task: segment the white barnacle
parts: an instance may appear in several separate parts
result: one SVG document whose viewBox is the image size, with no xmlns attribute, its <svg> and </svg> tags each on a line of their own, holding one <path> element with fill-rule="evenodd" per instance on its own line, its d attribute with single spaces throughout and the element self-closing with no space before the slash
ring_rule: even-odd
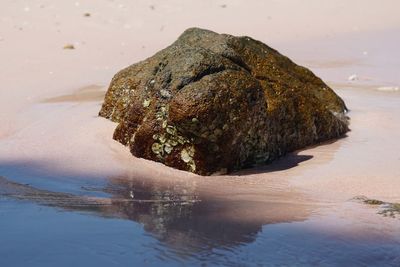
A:
<svg viewBox="0 0 400 267">
<path fill-rule="evenodd" d="M 155 144 L 154 142 L 151 148 L 153 152 L 153 153 L 158 154 L 162 153 L 163 151 L 163 146 L 160 144 L 156 142 Z"/>
<path fill-rule="evenodd" d="M 177 131 L 175 127 L 170 125 L 169 124 L 166 128 L 166 132 L 171 135 L 175 135 Z"/>
<path fill-rule="evenodd" d="M 136 133 L 132 134 L 132 135 L 130 139 L 130 143 L 134 143 L 134 141 Z"/>
<path fill-rule="evenodd" d="M 189 165 L 191 171 L 194 172 L 196 171 L 196 165 L 194 161 L 193 160 L 187 164 Z"/>
<path fill-rule="evenodd" d="M 159 140 L 162 144 L 166 142 L 167 140 L 164 134 L 162 134 L 159 138 Z"/>
<path fill-rule="evenodd" d="M 182 149 L 181 154 L 181 158 L 185 163 L 189 163 L 192 159 L 192 158 L 189 154 L 189 153 L 186 149 Z"/>
<path fill-rule="evenodd" d="M 164 114 L 163 113 L 159 111 L 160 112 L 156 112 L 155 114 L 156 120 L 160 121 L 163 120 L 164 116 Z"/>
<path fill-rule="evenodd" d="M 164 146 L 164 151 L 168 154 L 170 154 L 172 152 L 173 148 L 169 143 L 166 143 Z"/>
<path fill-rule="evenodd" d="M 195 148 L 192 146 L 188 148 L 188 152 L 189 156 L 193 157 L 195 153 Z"/>
<path fill-rule="evenodd" d="M 166 113 L 166 107 L 165 106 L 161 106 L 160 111 L 161 113 L 165 115 Z"/>
<path fill-rule="evenodd" d="M 184 137 L 178 135 L 177 137 L 176 135 L 177 141 L 179 144 L 185 144 L 186 143 L 186 139 L 185 141 Z"/>
<path fill-rule="evenodd" d="M 149 99 L 145 99 L 143 102 L 143 107 L 147 108 L 148 107 L 150 106 L 151 100 Z"/>
<path fill-rule="evenodd" d="M 168 141 L 170 142 L 169 143 L 173 146 L 177 146 L 178 144 L 178 142 L 176 140 L 172 139 Z"/>
<path fill-rule="evenodd" d="M 161 96 L 165 98 L 170 98 L 171 96 L 170 92 L 164 89 L 161 89 L 160 92 Z"/>
</svg>

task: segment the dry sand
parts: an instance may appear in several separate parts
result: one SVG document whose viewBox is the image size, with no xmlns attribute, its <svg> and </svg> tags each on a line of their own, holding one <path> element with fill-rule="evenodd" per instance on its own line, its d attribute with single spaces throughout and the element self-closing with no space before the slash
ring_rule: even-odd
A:
<svg viewBox="0 0 400 267">
<path fill-rule="evenodd" d="M 210 196 L 222 195 L 227 199 L 254 201 L 269 201 L 277 194 L 281 202 L 288 192 L 296 192 L 289 201 L 307 203 L 311 200 L 338 207 L 354 196 L 363 195 L 388 201 L 400 201 L 400 101 L 400 92 L 377 89 L 383 87 L 398 87 L 400 83 L 400 53 L 396 46 L 400 40 L 400 3 L 396 1 L 338 1 L 332 2 L 308 1 L 160 1 L 61 1 L 54 3 L 39 1 L 8 1 L 1 3 L 0 18 L 0 169 L 10 165 L 29 173 L 33 168 L 45 174 L 65 173 L 95 177 L 127 177 L 131 179 L 155 179 L 159 182 L 192 181 Z M 345 101 L 350 109 L 351 131 L 346 138 L 295 153 L 269 166 L 220 177 L 201 177 L 168 168 L 160 164 L 132 157 L 127 149 L 111 139 L 115 124 L 97 117 L 103 95 L 111 78 L 119 69 L 149 56 L 168 45 L 186 28 L 196 26 L 237 35 L 249 35 L 266 43 L 292 58 L 295 62 L 307 66 L 330 84 Z M 62 49 L 66 44 L 72 44 L 76 49 Z M 348 77 L 353 75 L 358 77 L 349 82 Z"/>
</svg>

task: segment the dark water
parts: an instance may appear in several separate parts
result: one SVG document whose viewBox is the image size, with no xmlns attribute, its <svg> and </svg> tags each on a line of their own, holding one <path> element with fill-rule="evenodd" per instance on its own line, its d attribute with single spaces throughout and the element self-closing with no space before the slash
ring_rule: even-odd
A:
<svg viewBox="0 0 400 267">
<path fill-rule="evenodd" d="M 191 185 L 185 184 L 162 185 L 157 183 L 120 178 L 96 180 L 80 178 L 76 180 L 60 179 L 49 184 L 50 178 L 34 179 L 19 178 L 18 182 L 0 177 L 0 266 L 219 266 L 304 266 L 308 265 L 327 266 L 400 266 L 400 236 L 396 230 L 390 234 L 368 234 L 370 226 L 372 232 L 379 230 L 379 226 L 366 225 L 361 233 L 356 235 L 340 234 L 340 229 L 348 229 L 349 221 L 305 208 L 303 214 L 295 216 L 279 216 L 276 211 L 287 210 L 296 204 L 276 200 L 272 203 L 248 201 L 237 201 L 224 197 L 207 197 Z M 247 217 L 246 210 L 255 205 L 262 216 Z M 332 231 L 325 231 L 331 227 L 318 227 L 333 220 Z M 54 189 L 66 189 L 61 192 Z"/>
</svg>

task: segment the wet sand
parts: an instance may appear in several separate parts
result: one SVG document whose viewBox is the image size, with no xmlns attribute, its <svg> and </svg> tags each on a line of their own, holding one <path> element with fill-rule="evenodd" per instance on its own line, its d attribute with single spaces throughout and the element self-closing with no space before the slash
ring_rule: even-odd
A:
<svg viewBox="0 0 400 267">
<path fill-rule="evenodd" d="M 145 1 L 98 1 L 95 6 L 88 1 L 68 2 L 49 4 L 38 1 L 6 1 L 0 11 L 0 73 L 0 177 L 0 196 L 3 236 L 17 251 L 27 239 L 12 236 L 19 230 L 12 221 L 31 218 L 34 225 L 64 220 L 73 224 L 80 236 L 69 239 L 61 234 L 61 229 L 53 229 L 56 236 L 71 243 L 73 248 L 91 248 L 94 256 L 119 263 L 130 261 L 116 254 L 107 257 L 107 249 L 84 243 L 81 239 L 91 231 L 73 223 L 74 218 L 84 225 L 87 220 L 111 235 L 108 223 L 122 228 L 113 241 L 113 252 L 129 250 L 144 251 L 136 260 L 149 260 L 149 266 L 167 262 L 197 264 L 208 258 L 211 264 L 231 262 L 227 258 L 238 255 L 237 263 L 256 258 L 254 264 L 263 262 L 263 256 L 283 263 L 285 258 L 265 252 L 261 245 L 281 252 L 289 263 L 302 262 L 301 254 L 305 263 L 338 263 L 364 264 L 373 262 L 394 265 L 399 262 L 400 246 L 399 220 L 378 215 L 378 208 L 353 201 L 354 197 L 361 195 L 389 202 L 400 202 L 400 117 L 400 91 L 386 89 L 400 87 L 400 53 L 397 46 L 400 40 L 399 4 L 395 1 L 368 3 L 361 1 L 336 1 L 332 3 L 284 1 L 248 2 L 185 2 L 177 1 L 149 3 Z M 108 83 L 119 69 L 149 56 L 171 43 L 186 27 L 198 26 L 232 34 L 249 35 L 270 45 L 300 64 L 308 67 L 330 85 L 345 101 L 350 110 L 351 132 L 344 138 L 292 153 L 268 166 L 245 170 L 225 176 L 203 177 L 165 167 L 161 164 L 132 157 L 127 148 L 112 140 L 115 124 L 97 116 Z M 242 16 L 244 7 L 249 15 L 245 24 L 230 23 Z M 129 244 L 134 241 L 123 235 L 128 233 L 140 240 L 134 249 Z M 46 255 L 34 249 L 39 255 L 36 263 L 43 265 Z M 302 252 L 298 239 L 305 241 L 311 249 Z M 162 244 L 150 245 L 147 232 Z M 7 255 L 10 248 L 1 245 L 0 256 Z M 129 222 L 136 232 L 131 233 L 121 219 Z M 28 250 L 19 253 L 32 256 L 24 258 L 26 264 L 33 257 Z M 100 235 L 88 241 L 103 242 L 105 237 Z M 332 252 L 340 248 L 343 257 L 337 256 Z M 30 227 L 26 237 L 37 235 Z M 76 49 L 62 49 L 67 44 L 73 44 Z M 208 246 L 207 254 L 196 253 Z M 139 247 L 142 241 L 150 247 Z M 41 218 L 41 208 L 47 215 Z M 64 258 L 64 266 L 71 262 Z M 49 238 L 47 245 L 56 241 Z M 11 258 L 5 263 L 14 263 Z"/>
<path fill-rule="evenodd" d="M 76 91 L 66 95 L 62 95 L 50 98 L 47 98 L 42 101 L 44 103 L 51 103 L 70 102 L 74 102 L 78 103 L 82 102 L 103 101 L 107 88 L 102 86 L 94 85 L 90 85 L 81 88 Z"/>
</svg>

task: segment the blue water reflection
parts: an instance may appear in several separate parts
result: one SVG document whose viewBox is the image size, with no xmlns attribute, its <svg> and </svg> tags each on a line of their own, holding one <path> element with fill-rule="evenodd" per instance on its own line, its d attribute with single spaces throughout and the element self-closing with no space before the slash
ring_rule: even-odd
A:
<svg viewBox="0 0 400 267">
<path fill-rule="evenodd" d="M 237 209 L 245 214 L 241 207 L 248 207 L 256 203 L 243 203 L 214 198 L 206 199 L 193 188 L 179 185 L 172 187 L 151 183 L 130 181 L 125 179 L 112 179 L 105 186 L 91 189 L 112 196 L 108 198 L 96 198 L 64 193 L 54 192 L 18 183 L 2 178 L 0 185 L 0 266 L 218 266 L 280 266 L 284 265 L 357 266 L 400 266 L 400 236 L 383 236 L 379 238 L 340 236 L 319 230 L 313 226 L 324 220 L 323 216 L 314 216 L 307 211 L 304 217 L 274 217 L 272 213 L 261 219 L 239 218 L 225 215 Z M 273 203 L 281 209 L 290 208 L 285 204 Z M 264 202 L 259 208 L 268 209 L 272 207 Z"/>
</svg>

